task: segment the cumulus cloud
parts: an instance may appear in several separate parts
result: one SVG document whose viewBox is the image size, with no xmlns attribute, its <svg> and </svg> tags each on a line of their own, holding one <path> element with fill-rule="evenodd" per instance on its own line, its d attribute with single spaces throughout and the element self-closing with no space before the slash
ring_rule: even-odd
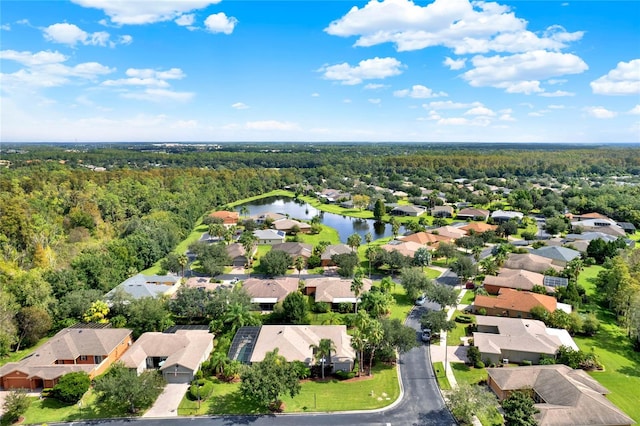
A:
<svg viewBox="0 0 640 426">
<path fill-rule="evenodd" d="M 193 14 L 184 14 L 175 19 L 174 21 L 177 25 L 182 26 L 192 26 L 195 20 L 195 15 Z"/>
<path fill-rule="evenodd" d="M 640 94 L 640 59 L 635 59 L 628 62 L 619 62 L 615 68 L 603 76 L 590 83 L 593 93 L 605 95 L 635 95 Z"/>
<path fill-rule="evenodd" d="M 161 88 L 150 88 L 145 90 L 142 92 L 126 92 L 119 95 L 124 98 L 142 100 L 160 103 L 168 101 L 185 103 L 189 101 L 194 97 L 194 93 L 188 92 L 179 92 Z"/>
<path fill-rule="evenodd" d="M 377 57 L 361 61 L 356 66 L 352 66 L 347 63 L 323 66 L 319 71 L 323 72 L 324 79 L 340 81 L 343 85 L 356 85 L 361 83 L 365 80 L 374 79 L 382 79 L 401 74 L 404 66 L 401 62 L 394 58 L 389 57 L 383 58 Z"/>
<path fill-rule="evenodd" d="M 241 110 L 243 109 L 247 109 L 250 107 L 242 102 L 237 102 L 231 105 L 231 107 L 235 109 Z"/>
<path fill-rule="evenodd" d="M 64 64 L 69 58 L 59 52 L 43 51 L 34 53 L 27 51 L 4 50 L 0 52 L 0 59 L 11 60 L 19 63 L 25 67 L 15 72 L 1 74 L 3 88 L 7 90 L 18 90 L 30 87 L 53 87 L 62 86 L 76 80 L 94 81 L 100 76 L 114 72 L 114 69 L 96 62 L 89 62 L 81 63 L 71 66 Z"/>
<path fill-rule="evenodd" d="M 478 102 L 468 103 L 462 103 L 450 101 L 434 101 L 422 106 L 427 109 L 439 110 L 444 109 L 446 110 L 451 109 L 464 109 L 474 107 L 483 107 L 482 103 Z"/>
<path fill-rule="evenodd" d="M 207 30 L 213 33 L 223 33 L 228 35 L 232 33 L 239 20 L 234 17 L 227 17 L 225 13 L 220 12 L 220 13 L 210 15 L 205 19 L 204 23 Z"/>
<path fill-rule="evenodd" d="M 8 24 L 4 24 L 0 25 L 0 30 L 7 31 L 11 31 L 11 25 L 7 23 Z"/>
<path fill-rule="evenodd" d="M 471 86 L 478 87 L 488 86 L 505 89 L 508 93 L 523 93 L 527 94 L 544 91 L 540 86 L 540 80 L 548 79 L 557 75 L 575 74 L 583 72 L 589 68 L 582 59 L 575 55 L 567 53 L 553 52 L 538 50 L 509 56 L 502 56 L 498 55 L 489 57 L 481 56 L 476 56 L 471 60 L 475 68 L 464 73 L 463 78 L 468 81 Z"/>
<path fill-rule="evenodd" d="M 538 49 L 551 49 L 556 50 L 566 47 L 568 42 L 577 40 L 584 36 L 582 32 L 569 33 L 560 26 L 551 26 L 541 36 L 526 30 L 527 22 L 517 17 L 509 7 L 492 2 L 461 0 L 437 0 L 422 7 L 409 0 L 372 0 L 361 8 L 354 7 L 344 16 L 330 23 L 325 30 L 328 34 L 345 37 L 358 36 L 355 46 L 371 46 L 384 43 L 394 43 L 398 51 L 410 51 L 436 46 L 444 46 L 453 49 L 456 54 L 485 53 L 490 51 L 507 52 L 522 52 Z"/>
<path fill-rule="evenodd" d="M 459 70 L 465 67 L 466 62 L 466 58 L 455 59 L 449 58 L 451 57 L 446 57 L 443 63 L 446 66 L 451 70 Z"/>
<path fill-rule="evenodd" d="M 114 47 L 116 43 L 125 44 L 131 44 L 132 38 L 130 35 L 120 36 L 117 42 L 110 41 L 110 34 L 104 31 L 89 33 L 86 32 L 74 24 L 64 23 L 55 23 L 43 29 L 43 34 L 46 40 L 56 43 L 68 45 L 74 47 L 79 43 L 85 45 L 103 46 L 108 46 Z"/>
<path fill-rule="evenodd" d="M 607 119 L 615 117 L 617 114 L 616 112 L 608 110 L 604 107 L 600 106 L 595 106 L 593 107 L 586 107 L 585 110 L 589 115 L 595 118 L 602 119 Z"/>
<path fill-rule="evenodd" d="M 180 79 L 184 78 L 185 75 L 182 70 L 178 68 L 174 68 L 164 71 L 149 69 L 139 69 L 131 68 L 126 70 L 126 78 L 111 80 L 107 80 L 102 83 L 103 86 L 153 86 L 163 88 L 169 87 L 170 85 L 166 80 Z"/>
<path fill-rule="evenodd" d="M 447 96 L 447 93 L 443 92 L 435 92 L 431 89 L 422 85 L 415 85 L 410 89 L 406 89 L 394 91 L 394 96 L 399 97 L 408 97 L 421 99 L 438 97 Z"/>
<path fill-rule="evenodd" d="M 108 0 L 73 0 L 71 1 L 83 7 L 100 9 L 107 15 L 114 24 L 123 25 L 141 25 L 174 20 L 191 11 L 205 8 L 210 5 L 219 3 L 221 0 L 174 0 L 152 1 Z"/>
<path fill-rule="evenodd" d="M 262 121 L 256 121 L 248 122 L 244 125 L 247 129 L 264 131 L 278 130 L 279 131 L 288 131 L 295 130 L 299 127 L 297 124 L 290 122 L 285 122 L 273 120 L 264 120 Z"/>
<path fill-rule="evenodd" d="M 575 96 L 575 94 L 576 93 L 559 90 L 552 92 L 545 92 L 539 93 L 539 96 L 548 97 L 564 97 Z"/>
<path fill-rule="evenodd" d="M 638 104 L 628 112 L 629 114 L 636 115 L 640 115 L 640 104 Z"/>
<path fill-rule="evenodd" d="M 381 99 L 377 98 L 372 98 L 368 99 L 368 102 L 372 104 L 377 105 L 381 104 Z"/>
<path fill-rule="evenodd" d="M 386 85 L 377 83 L 369 83 L 364 86 L 364 89 L 371 90 L 375 90 L 387 87 Z"/>
<path fill-rule="evenodd" d="M 490 109 L 483 106 L 477 106 L 475 107 L 470 109 L 464 113 L 465 115 L 482 116 L 495 116 L 496 114 L 495 112 Z"/>
</svg>

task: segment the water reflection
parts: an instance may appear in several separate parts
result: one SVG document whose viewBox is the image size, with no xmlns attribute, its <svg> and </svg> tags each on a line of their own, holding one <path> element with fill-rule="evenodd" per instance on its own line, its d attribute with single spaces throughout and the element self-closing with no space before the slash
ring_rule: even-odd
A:
<svg viewBox="0 0 640 426">
<path fill-rule="evenodd" d="M 321 223 L 337 230 L 339 234 L 341 242 L 346 243 L 348 237 L 355 233 L 361 235 L 363 244 L 365 241 L 365 236 L 369 231 L 372 235 L 374 240 L 381 238 L 392 236 L 392 232 L 391 225 L 383 223 L 377 223 L 371 219 L 363 219 L 344 216 L 318 210 L 306 202 L 295 200 L 291 198 L 270 197 L 250 202 L 242 205 L 248 209 L 250 217 L 270 212 L 283 214 L 295 219 L 310 220 L 317 215 Z M 405 232 L 404 227 L 400 227 L 400 234 Z M 238 206 L 235 210 L 239 211 L 242 206 Z"/>
</svg>

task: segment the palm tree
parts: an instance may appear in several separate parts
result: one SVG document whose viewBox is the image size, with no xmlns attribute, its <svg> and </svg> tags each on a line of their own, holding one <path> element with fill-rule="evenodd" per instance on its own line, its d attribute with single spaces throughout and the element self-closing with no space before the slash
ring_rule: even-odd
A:
<svg viewBox="0 0 640 426">
<path fill-rule="evenodd" d="M 336 347 L 334 343 L 331 339 L 322 338 L 317 345 L 312 344 L 308 347 L 313 350 L 315 361 L 320 361 L 322 366 L 322 378 L 324 381 L 325 375 L 325 363 L 328 359 L 330 367 L 332 365 L 331 356 L 332 351 L 336 351 Z"/>
<path fill-rule="evenodd" d="M 240 214 L 246 216 L 244 217 L 248 216 L 249 212 L 248 206 L 244 205 L 240 207 Z"/>
<path fill-rule="evenodd" d="M 220 240 L 224 236 L 227 230 L 224 225 L 217 223 L 213 223 L 209 225 L 208 232 L 210 236 L 214 236 L 219 238 Z"/>
<path fill-rule="evenodd" d="M 239 240 L 243 247 L 245 251 L 245 255 L 248 261 L 249 267 L 251 267 L 253 258 L 253 253 L 255 249 L 258 239 L 253 233 L 249 232 L 243 232 Z"/>
<path fill-rule="evenodd" d="M 223 321 L 225 325 L 230 325 L 233 332 L 235 332 L 239 327 L 247 326 L 256 325 L 257 320 L 245 306 L 239 303 L 235 303 L 230 305 L 225 313 Z"/>
<path fill-rule="evenodd" d="M 298 278 L 300 281 L 300 276 L 301 272 L 305 267 L 305 259 L 301 256 L 299 256 L 295 258 L 294 262 L 294 266 L 295 268 L 298 272 Z"/>
<path fill-rule="evenodd" d="M 358 298 L 363 288 L 363 284 L 362 273 L 359 269 L 354 276 L 353 280 L 351 284 L 350 290 L 354 293 L 355 297 L 355 312 L 357 315 L 358 302 Z"/>
<path fill-rule="evenodd" d="M 225 353 L 218 351 L 212 353 L 209 363 L 210 367 L 212 368 L 215 375 L 224 374 L 225 368 L 229 361 L 229 359 Z"/>
<path fill-rule="evenodd" d="M 335 312 L 331 311 L 327 315 L 323 321 L 322 320 L 322 325 L 339 325 L 343 324 L 341 316 Z"/>
<path fill-rule="evenodd" d="M 352 252 L 358 248 L 361 244 L 361 236 L 358 234 L 353 234 L 347 238 L 347 244 L 352 250 Z"/>
<path fill-rule="evenodd" d="M 177 261 L 180 266 L 182 270 L 182 279 L 185 276 L 184 271 L 185 268 L 188 263 L 188 258 L 185 254 L 181 254 L 177 256 Z"/>
</svg>

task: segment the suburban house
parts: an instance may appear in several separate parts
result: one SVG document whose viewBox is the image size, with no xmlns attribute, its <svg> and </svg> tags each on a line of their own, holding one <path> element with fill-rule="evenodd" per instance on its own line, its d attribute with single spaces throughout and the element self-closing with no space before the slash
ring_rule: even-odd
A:
<svg viewBox="0 0 640 426">
<path fill-rule="evenodd" d="M 276 303 L 282 301 L 290 293 L 298 291 L 298 281 L 297 277 L 290 276 L 272 279 L 249 278 L 243 281 L 243 288 L 251 298 L 251 302 L 260 306 L 261 310 L 266 311 L 271 311 Z"/>
<path fill-rule="evenodd" d="M 258 240 L 258 244 L 266 245 L 270 245 L 275 244 L 284 243 L 286 238 L 286 233 L 282 231 L 279 231 L 271 229 L 267 229 L 263 230 L 257 230 L 252 233 Z"/>
<path fill-rule="evenodd" d="M 546 246 L 531 250 L 532 254 L 544 257 L 552 260 L 552 264 L 553 263 L 564 268 L 569 262 L 576 258 L 578 258 L 582 255 L 579 251 L 570 249 L 565 247 L 557 246 Z"/>
<path fill-rule="evenodd" d="M 310 295 L 315 295 L 315 302 L 322 302 L 331 303 L 333 307 L 340 303 L 347 303 L 356 304 L 356 296 L 351 290 L 351 286 L 352 280 L 335 277 L 320 277 L 318 278 L 312 278 L 305 280 L 305 294 Z M 371 290 L 372 281 L 367 278 L 363 278 L 363 286 L 361 293 Z"/>
<path fill-rule="evenodd" d="M 399 240 L 405 241 L 409 241 L 418 243 L 422 245 L 431 246 L 436 246 L 441 242 L 450 242 L 453 240 L 451 238 L 437 234 L 422 231 L 408 235 L 398 237 Z"/>
<path fill-rule="evenodd" d="M 436 233 L 441 236 L 449 238 L 450 240 L 454 240 L 458 239 L 467 235 L 466 231 L 460 227 L 448 226 L 443 226 L 430 231 Z"/>
<path fill-rule="evenodd" d="M 272 223 L 272 225 L 276 230 L 285 232 L 286 233 L 293 233 L 294 228 L 297 227 L 299 233 L 309 233 L 311 230 L 311 225 L 307 223 L 291 219 L 286 218 L 284 219 L 280 219 Z"/>
<path fill-rule="evenodd" d="M 637 230 L 634 224 L 629 222 L 617 222 L 618 226 L 620 226 L 626 233 L 630 234 L 634 234 L 636 231 Z"/>
<path fill-rule="evenodd" d="M 321 266 L 326 267 L 335 265 L 332 260 L 331 261 L 332 256 L 340 254 L 348 254 L 353 252 L 353 249 L 345 244 L 338 244 L 336 245 L 328 245 L 325 249 L 321 256 Z"/>
<path fill-rule="evenodd" d="M 498 223 L 507 222 L 513 219 L 520 223 L 524 215 L 520 212 L 512 211 L 506 211 L 498 210 L 491 213 L 490 217 L 492 218 L 494 222 Z"/>
<path fill-rule="evenodd" d="M 531 391 L 536 402 L 535 406 L 539 411 L 535 416 L 537 424 L 541 426 L 562 426 L 585 425 L 597 426 L 612 425 L 620 426 L 635 424 L 634 420 L 625 414 L 604 396 L 610 392 L 584 371 L 579 369 L 572 369 L 566 365 L 543 365 L 512 368 L 488 368 L 488 385 L 496 394 L 501 402 L 514 391 L 519 390 Z"/>
<path fill-rule="evenodd" d="M 262 361 L 267 353 L 277 348 L 282 356 L 289 361 L 301 361 L 308 365 L 314 365 L 317 361 L 314 357 L 312 345 L 318 345 L 321 339 L 330 339 L 337 349 L 331 353 L 332 371 L 352 371 L 356 354 L 351 345 L 351 337 L 347 333 L 345 325 L 263 325 L 259 327 L 241 327 L 235 335 L 229 350 L 228 357 L 233 360 L 238 360 L 243 363 L 249 364 Z"/>
<path fill-rule="evenodd" d="M 493 225 L 482 222 L 473 222 L 459 228 L 466 231 L 469 234 L 481 234 L 485 232 L 492 231 L 496 231 L 498 227 L 497 225 Z"/>
<path fill-rule="evenodd" d="M 508 288 L 500 289 L 497 297 L 477 295 L 472 306 L 474 312 L 478 314 L 482 308 L 486 311 L 486 315 L 516 318 L 531 318 L 530 312 L 533 307 L 538 306 L 543 306 L 548 312 L 553 312 L 559 307 L 556 298 L 549 296 L 530 292 L 520 291 Z"/>
<path fill-rule="evenodd" d="M 139 299 L 145 297 L 158 297 L 169 296 L 175 293 L 180 286 L 181 278 L 175 275 L 153 275 L 149 276 L 141 274 L 137 274 L 129 278 L 121 283 L 105 295 L 106 299 L 109 299 L 120 289 L 128 294 L 134 299 Z"/>
<path fill-rule="evenodd" d="M 225 289 L 231 289 L 233 286 L 233 284 L 229 284 L 212 282 L 210 277 L 190 277 L 182 285 L 182 287 L 191 288 L 196 288 L 203 291 L 213 291 Z M 173 296 L 175 297 L 175 293 Z"/>
<path fill-rule="evenodd" d="M 325 189 L 316 194 L 320 199 L 332 204 L 337 202 L 341 200 L 346 200 L 351 199 L 351 194 L 334 189 Z"/>
<path fill-rule="evenodd" d="M 118 360 L 129 348 L 132 342 L 132 330 L 120 328 L 76 328 L 72 327 L 63 329 L 29 355 L 18 362 L 12 362 L 0 367 L 0 386 L 4 389 L 28 389 L 51 388 L 58 382 L 59 378 L 68 373 L 81 371 L 87 373 L 91 379 L 105 372 L 112 363 Z"/>
<path fill-rule="evenodd" d="M 253 253 L 249 256 L 246 255 L 246 251 L 244 247 L 241 243 L 233 243 L 225 246 L 228 255 L 231 260 L 231 265 L 235 267 L 242 267 L 250 262 L 249 261 L 248 257 L 252 256 L 257 252 L 257 247 L 254 247 Z"/>
<path fill-rule="evenodd" d="M 526 319 L 485 316 L 477 316 L 477 331 L 473 333 L 473 344 L 479 349 L 482 360 L 489 360 L 489 363 L 500 364 L 507 360 L 511 363 L 521 363 L 527 360 L 537 365 L 541 355 L 554 357 L 559 347 L 563 345 L 578 351 L 577 346 L 567 331 L 563 329 L 547 328 L 542 321 Z"/>
<path fill-rule="evenodd" d="M 274 213 L 269 212 L 256 215 L 251 217 L 251 219 L 255 221 L 257 224 L 262 225 L 270 221 L 272 223 L 279 220 L 287 218 L 286 217 L 286 215 L 278 213 Z"/>
<path fill-rule="evenodd" d="M 288 254 L 294 259 L 298 257 L 302 257 L 307 261 L 312 255 L 313 251 L 313 247 L 311 244 L 296 242 L 286 242 L 272 245 L 272 250 L 278 250 L 283 251 Z"/>
<path fill-rule="evenodd" d="M 617 237 L 625 237 L 626 233 L 624 229 L 617 224 L 614 220 L 607 218 L 602 218 L 598 219 L 589 219 L 577 221 L 572 221 L 571 226 L 573 230 L 580 229 L 584 231 L 595 231 L 600 232 L 611 235 Z"/>
<path fill-rule="evenodd" d="M 509 288 L 519 290 L 531 291 L 534 286 L 544 286 L 544 275 L 539 273 L 519 269 L 517 270 L 502 268 L 499 271 L 498 276 L 486 275 L 483 282 L 483 286 L 486 291 L 491 294 L 498 294 L 501 288 Z M 555 291 L 551 287 L 548 291 Z"/>
<path fill-rule="evenodd" d="M 416 251 L 421 248 L 426 247 L 416 242 L 411 241 L 397 240 L 391 240 L 390 242 L 381 246 L 381 249 L 388 252 L 397 251 L 404 256 L 412 258 L 414 257 Z"/>
<path fill-rule="evenodd" d="M 237 225 L 239 218 L 239 213 L 236 211 L 217 211 L 212 213 L 208 216 L 215 218 L 221 219 L 224 226 L 229 227 Z"/>
<path fill-rule="evenodd" d="M 151 332 L 143 333 L 121 359 L 125 366 L 135 370 L 139 374 L 148 369 L 158 369 L 168 383 L 188 383 L 192 381 L 201 365 L 209 356 L 213 348 L 213 341 L 214 335 L 205 330 L 178 329 L 173 333 Z"/>
<path fill-rule="evenodd" d="M 462 220 L 475 220 L 486 221 L 489 216 L 490 212 L 488 210 L 473 208 L 463 208 L 456 215 L 457 219 Z"/>
<path fill-rule="evenodd" d="M 444 205 L 440 206 L 436 206 L 431 209 L 431 215 L 434 217 L 445 217 L 449 218 L 453 217 L 454 212 L 454 208 L 452 206 L 448 205 Z"/>
<path fill-rule="evenodd" d="M 423 208 L 418 206 L 412 205 L 400 205 L 393 208 L 390 212 L 391 215 L 400 216 L 411 216 L 416 217 L 420 216 L 427 211 Z"/>
<path fill-rule="evenodd" d="M 550 269 L 560 272 L 565 268 L 555 263 L 554 263 L 552 259 L 529 253 L 520 254 L 516 253 L 510 253 L 503 266 L 509 269 L 522 269 L 534 272 L 543 273 Z"/>
</svg>

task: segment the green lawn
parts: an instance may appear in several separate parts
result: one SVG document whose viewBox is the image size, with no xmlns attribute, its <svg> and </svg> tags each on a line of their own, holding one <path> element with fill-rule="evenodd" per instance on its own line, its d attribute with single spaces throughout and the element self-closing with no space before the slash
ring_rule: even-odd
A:
<svg viewBox="0 0 640 426">
<path fill-rule="evenodd" d="M 0 367 L 7 363 L 12 362 L 17 362 L 25 357 L 30 354 L 41 345 L 47 341 L 50 337 L 45 337 L 40 339 L 37 344 L 31 347 L 24 349 L 22 349 L 16 352 L 11 352 L 7 355 L 3 357 L 0 357 Z"/>
<path fill-rule="evenodd" d="M 443 362 L 434 362 L 433 367 L 438 384 L 441 390 L 451 390 L 451 386 L 446 376 Z"/>
<path fill-rule="evenodd" d="M 348 410 L 362 410 L 379 408 L 389 405 L 399 397 L 399 386 L 397 376 L 397 370 L 395 366 L 375 366 L 373 370 L 373 377 L 352 381 L 342 381 L 331 379 L 324 382 L 316 381 L 303 381 L 300 394 L 293 398 L 283 397 L 286 412 L 324 412 Z M 214 388 L 213 395 L 209 400 L 202 402 L 199 411 L 197 401 L 190 401 L 186 395 L 182 400 L 178 411 L 180 415 L 209 414 L 257 414 L 267 412 L 251 401 L 243 398 L 239 391 L 239 383 L 231 384 L 216 381 Z"/>
<path fill-rule="evenodd" d="M 90 390 L 82 397 L 82 408 L 75 404 L 67 405 L 53 398 L 47 398 L 41 399 L 37 397 L 33 397 L 30 406 L 24 415 L 25 419 L 24 424 L 34 424 L 77 421 L 81 419 L 96 419 L 122 417 L 131 416 L 127 413 L 101 404 L 96 404 L 96 395 Z"/>
<path fill-rule="evenodd" d="M 473 302 L 475 298 L 475 294 L 474 291 L 470 290 L 467 290 L 464 295 L 460 302 L 460 304 L 467 305 L 471 305 Z"/>
<path fill-rule="evenodd" d="M 583 269 L 579 275 L 578 279 L 578 283 L 586 290 L 586 294 L 591 297 L 597 294 L 596 289 L 596 280 L 598 273 L 604 269 L 602 266 L 596 265 L 592 265 Z"/>
<path fill-rule="evenodd" d="M 321 224 L 322 230 L 319 234 L 298 234 L 298 238 L 300 242 L 310 244 L 316 246 L 319 242 L 323 241 L 327 241 L 333 244 L 339 244 L 341 243 L 338 231 L 335 229 Z"/>
<path fill-rule="evenodd" d="M 455 328 L 447 333 L 447 346 L 458 346 L 462 344 L 461 338 L 467 336 L 467 328 L 470 324 L 455 322 Z M 470 316 L 475 323 L 475 315 L 473 315 L 456 310 L 452 317 L 453 321 L 457 317 L 461 315 L 465 315 Z"/>
<path fill-rule="evenodd" d="M 487 380 L 488 375 L 486 369 L 478 369 L 469 366 L 463 363 L 456 362 L 450 364 L 457 382 L 459 384 L 476 384 L 483 380 Z"/>
<path fill-rule="evenodd" d="M 397 284 L 396 286 L 391 288 L 391 293 L 396 303 L 391 306 L 391 311 L 390 318 L 395 318 L 400 319 L 403 323 L 406 318 L 408 314 L 414 306 L 415 301 L 410 299 L 406 294 L 405 290 L 401 285 Z"/>
</svg>

